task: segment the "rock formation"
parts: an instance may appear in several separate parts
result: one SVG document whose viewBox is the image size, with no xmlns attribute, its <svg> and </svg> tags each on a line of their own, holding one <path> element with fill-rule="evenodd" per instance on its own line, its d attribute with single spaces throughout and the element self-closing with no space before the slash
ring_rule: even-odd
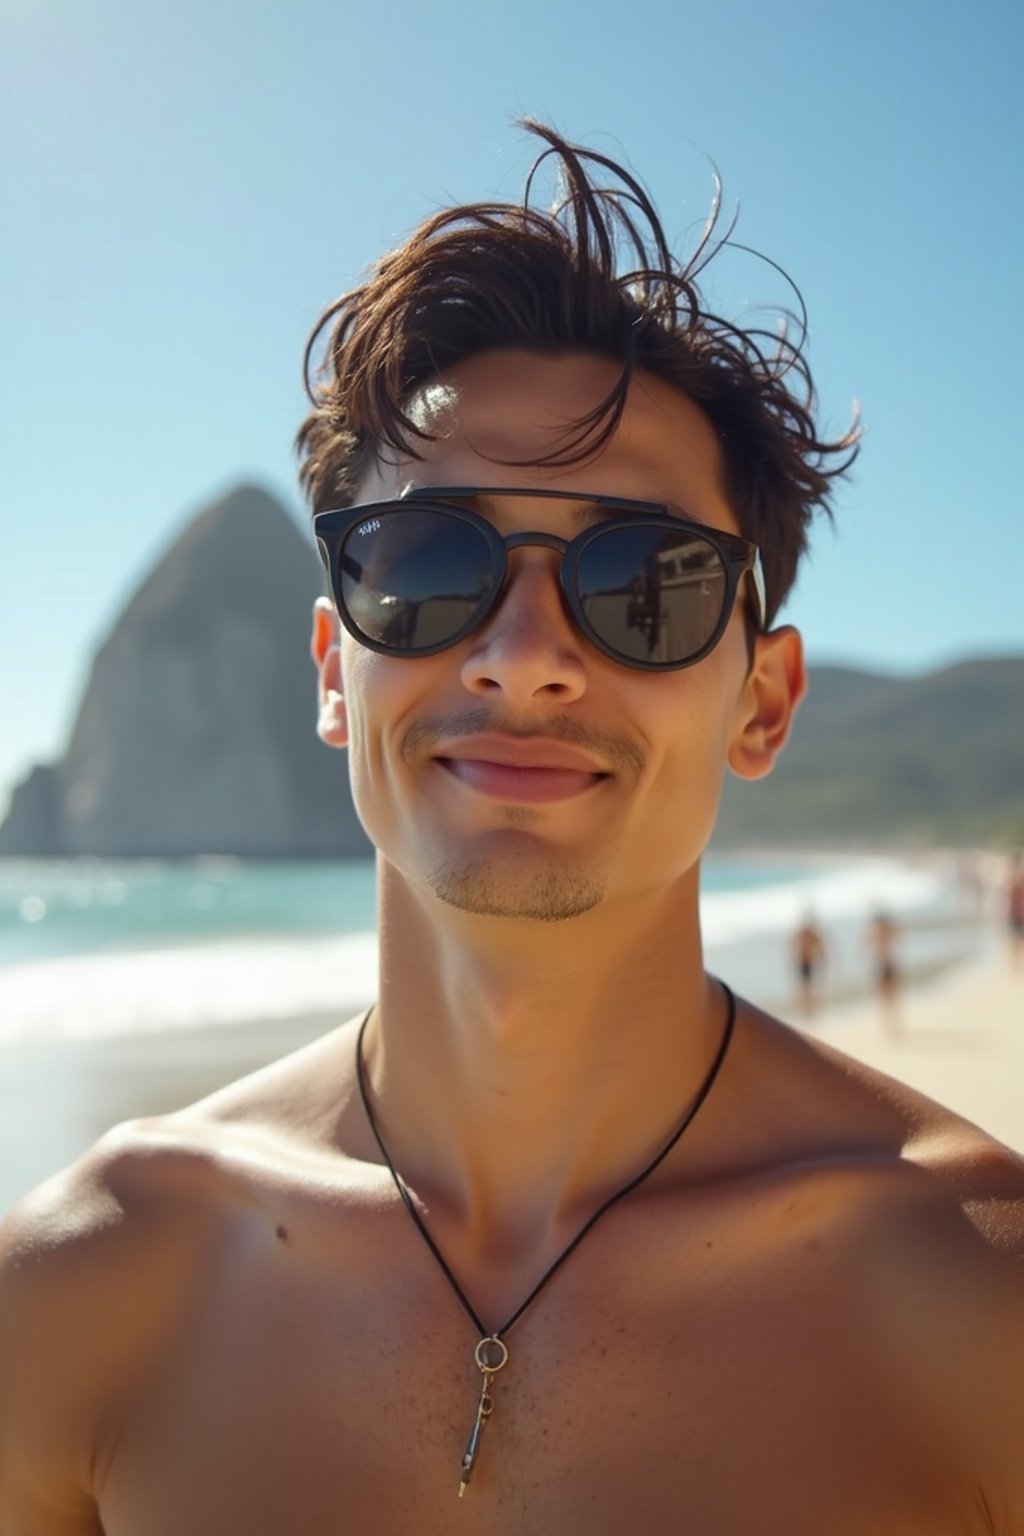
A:
<svg viewBox="0 0 1024 1536">
<path fill-rule="evenodd" d="M 241 487 L 196 516 L 132 597 L 96 655 L 64 758 L 57 765 L 36 767 L 16 791 L 0 835 L 1 854 L 181 857 L 209 853 L 253 857 L 343 856 L 367 853 L 369 847 L 352 807 L 345 756 L 322 746 L 315 735 L 315 676 L 308 654 L 311 603 L 324 586 L 313 546 L 280 504 L 258 488 Z"/>
</svg>

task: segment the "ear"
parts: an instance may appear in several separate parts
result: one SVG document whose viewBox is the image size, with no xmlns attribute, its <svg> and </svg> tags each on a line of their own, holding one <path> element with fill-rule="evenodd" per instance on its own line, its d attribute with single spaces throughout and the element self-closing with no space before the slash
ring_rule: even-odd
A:
<svg viewBox="0 0 1024 1536">
<path fill-rule="evenodd" d="M 738 721 L 727 757 L 729 767 L 738 778 L 752 780 L 764 777 L 771 771 L 788 737 L 796 711 L 806 692 L 807 684 L 801 637 L 793 626 L 783 626 L 755 638 L 753 659 L 741 695 Z"/>
<path fill-rule="evenodd" d="M 345 704 L 341 664 L 340 625 L 335 608 L 327 597 L 319 597 L 314 604 L 311 654 L 318 671 L 318 714 L 317 731 L 320 738 L 327 745 L 340 748 L 348 745 L 347 713 Z"/>
</svg>

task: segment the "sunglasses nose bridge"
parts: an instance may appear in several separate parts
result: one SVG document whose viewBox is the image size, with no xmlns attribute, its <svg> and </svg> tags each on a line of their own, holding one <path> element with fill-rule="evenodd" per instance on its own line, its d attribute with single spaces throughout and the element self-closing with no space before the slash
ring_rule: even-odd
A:
<svg viewBox="0 0 1024 1536">
<path fill-rule="evenodd" d="M 562 570 L 562 562 L 569 545 L 568 541 L 556 535 L 540 531 L 522 531 L 500 537 L 504 548 L 504 576 L 501 584 L 502 594 L 507 590 L 510 578 L 508 556 L 511 551 L 520 548 L 538 547 L 554 551 L 559 557 L 556 570 L 559 585 L 563 585 Z"/>
<path fill-rule="evenodd" d="M 503 541 L 507 552 L 513 549 L 526 546 L 542 547 L 552 549 L 563 555 L 568 547 L 568 541 L 556 535 L 537 531 L 539 532 L 521 532 L 504 536 Z"/>
<path fill-rule="evenodd" d="M 564 557 L 570 546 L 569 541 L 557 535 L 541 531 L 522 531 L 499 536 L 504 556 L 502 575 L 496 589 L 493 589 L 486 615 L 488 619 L 496 608 L 503 605 L 514 579 L 508 556 L 512 550 L 534 547 L 551 550 L 559 557 L 550 574 L 554 576 L 564 611 L 572 623 L 573 617 L 565 592 Z"/>
</svg>

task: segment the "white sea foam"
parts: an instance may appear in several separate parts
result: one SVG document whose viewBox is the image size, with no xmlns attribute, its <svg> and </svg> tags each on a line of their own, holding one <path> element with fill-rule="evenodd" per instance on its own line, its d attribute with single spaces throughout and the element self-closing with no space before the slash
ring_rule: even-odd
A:
<svg viewBox="0 0 1024 1536">
<path fill-rule="evenodd" d="M 27 961 L 0 967 L 0 1043 L 113 1036 L 322 1014 L 327 1027 L 369 1003 L 377 988 L 377 939 L 373 932 L 357 932 L 335 937 L 290 936 L 237 938 L 123 952 L 105 951 Z M 941 872 L 932 864 L 917 868 L 894 859 L 862 858 L 822 865 L 818 874 L 741 890 L 711 892 L 702 901 L 704 936 L 715 963 L 742 970 L 744 952 L 765 948 L 767 940 L 794 928 L 810 910 L 825 924 L 862 921 L 876 907 L 899 913 L 935 906 L 944 888 Z"/>
<path fill-rule="evenodd" d="M 334 939 L 248 939 L 143 951 L 62 957 L 0 968 L 0 1044 L 48 1039 L 68 1039 L 165 1031 L 202 1025 L 226 1025 L 320 1013 L 340 1020 L 373 998 L 377 984 L 377 941 L 374 933 L 357 933 Z"/>
<path fill-rule="evenodd" d="M 855 861 L 827 866 L 816 876 L 737 891 L 713 892 L 701 898 L 702 930 L 707 945 L 722 946 L 758 936 L 792 930 L 812 911 L 818 921 L 832 923 L 846 919 L 860 921 L 879 908 L 894 913 L 932 906 L 941 900 L 948 886 L 942 870 L 932 862 L 919 868 L 889 857 L 864 857 Z"/>
</svg>

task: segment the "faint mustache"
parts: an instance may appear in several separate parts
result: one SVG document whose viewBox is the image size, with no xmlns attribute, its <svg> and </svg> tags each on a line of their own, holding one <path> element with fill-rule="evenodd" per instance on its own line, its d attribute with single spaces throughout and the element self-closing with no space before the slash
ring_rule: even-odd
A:
<svg viewBox="0 0 1024 1536">
<path fill-rule="evenodd" d="M 476 708 L 441 719 L 415 721 L 410 727 L 402 743 L 402 755 L 407 761 L 440 744 L 448 744 L 459 737 L 476 734 L 497 733 L 520 739 L 551 739 L 578 747 L 591 753 L 615 771 L 639 778 L 646 765 L 645 754 L 630 741 L 620 736 L 600 731 L 574 720 L 556 716 L 542 724 L 518 722 L 499 717 L 486 708 Z"/>
</svg>

